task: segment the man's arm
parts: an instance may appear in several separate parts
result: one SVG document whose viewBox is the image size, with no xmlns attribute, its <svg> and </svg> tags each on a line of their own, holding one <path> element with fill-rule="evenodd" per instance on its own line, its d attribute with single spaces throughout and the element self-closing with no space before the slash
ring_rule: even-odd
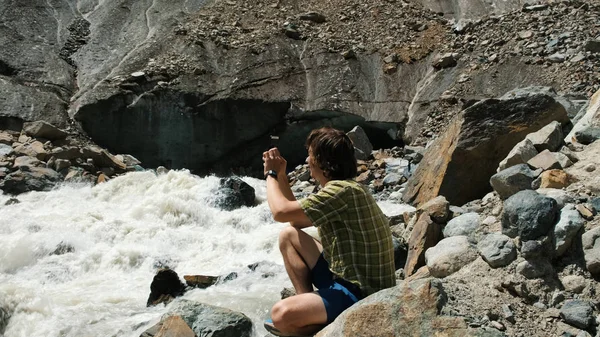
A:
<svg viewBox="0 0 600 337">
<path fill-rule="evenodd" d="M 302 228 L 312 226 L 311 222 L 302 209 L 299 203 L 294 196 L 289 185 L 285 172 L 280 172 L 277 179 L 270 176 L 267 177 L 267 200 L 271 211 L 275 220 L 279 222 L 290 222 L 291 225 L 297 228 Z"/>
<path fill-rule="evenodd" d="M 286 174 L 286 170 L 287 162 L 280 154 L 277 148 L 273 148 L 263 153 L 264 168 L 265 174 L 270 170 L 277 171 L 277 178 L 266 174 L 267 184 L 267 200 L 271 211 L 275 220 L 279 222 L 290 222 L 291 225 L 297 228 L 304 228 L 312 225 L 310 221 L 301 208 L 299 203 L 294 196 L 289 184 Z"/>
</svg>

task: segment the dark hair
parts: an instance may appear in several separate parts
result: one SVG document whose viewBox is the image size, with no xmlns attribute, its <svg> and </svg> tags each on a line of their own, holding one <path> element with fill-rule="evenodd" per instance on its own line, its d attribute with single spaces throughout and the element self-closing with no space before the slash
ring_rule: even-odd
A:
<svg viewBox="0 0 600 337">
<path fill-rule="evenodd" d="M 323 171 L 326 178 L 338 180 L 343 180 L 355 178 L 357 174 L 357 165 L 353 143 L 347 135 L 342 131 L 329 127 L 324 127 L 312 131 L 307 138 L 306 143 L 307 150 L 311 150 L 317 165 Z"/>
</svg>

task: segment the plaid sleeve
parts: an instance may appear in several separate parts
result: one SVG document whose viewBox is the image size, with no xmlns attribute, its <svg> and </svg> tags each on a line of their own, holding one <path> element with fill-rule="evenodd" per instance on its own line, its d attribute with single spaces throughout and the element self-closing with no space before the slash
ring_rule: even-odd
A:
<svg viewBox="0 0 600 337">
<path fill-rule="evenodd" d="M 347 209 L 348 205 L 344 201 L 342 195 L 345 189 L 342 187 L 332 184 L 328 184 L 317 193 L 300 200 L 301 207 L 314 226 L 319 227 L 328 222 L 338 220 L 340 219 L 340 213 Z"/>
</svg>

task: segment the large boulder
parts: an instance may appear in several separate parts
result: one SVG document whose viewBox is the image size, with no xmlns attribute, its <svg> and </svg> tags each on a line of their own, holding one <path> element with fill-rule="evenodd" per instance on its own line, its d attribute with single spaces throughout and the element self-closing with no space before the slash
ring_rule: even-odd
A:
<svg viewBox="0 0 600 337">
<path fill-rule="evenodd" d="M 442 240 L 435 246 L 427 250 L 425 254 L 426 264 L 432 276 L 442 278 L 452 274 L 477 258 L 477 251 L 471 244 L 467 236 L 452 236 Z"/>
<path fill-rule="evenodd" d="M 48 168 L 25 166 L 20 169 L 9 174 L 0 183 L 0 189 L 6 193 L 16 195 L 31 191 L 50 191 L 57 183 L 62 182 L 62 176 L 52 169 Z"/>
<path fill-rule="evenodd" d="M 587 269 L 594 275 L 600 275 L 600 227 L 596 227 L 582 234 L 582 244 L 584 252 L 584 256 L 586 264 Z"/>
<path fill-rule="evenodd" d="M 393 336 L 445 336 L 450 337 L 483 336 L 481 329 L 469 328 L 463 317 L 453 316 L 445 316 L 440 314 L 447 301 L 447 297 L 439 280 L 429 278 L 410 281 L 404 281 L 398 286 L 380 291 L 362 300 L 345 311 L 332 323 L 314 336 L 317 337 Z"/>
<path fill-rule="evenodd" d="M 490 233 L 480 241 L 477 246 L 479 253 L 486 262 L 493 268 L 503 267 L 509 264 L 516 259 L 517 255 L 516 247 L 513 242 L 508 236 L 498 233 Z"/>
<path fill-rule="evenodd" d="M 255 189 L 238 177 L 234 176 L 233 177 L 223 178 L 220 181 L 218 190 L 216 194 L 215 203 L 216 206 L 224 210 L 230 211 L 244 206 L 247 207 L 254 206 L 255 202 Z"/>
<path fill-rule="evenodd" d="M 515 165 L 525 163 L 537 155 L 538 153 L 531 140 L 526 137 L 524 140 L 516 144 L 514 148 L 510 151 L 506 158 L 501 161 L 498 168 L 498 172 Z"/>
<path fill-rule="evenodd" d="M 181 300 L 173 305 L 170 311 L 163 317 L 159 323 L 145 331 L 140 337 L 165 337 L 169 336 L 186 337 L 252 337 L 252 322 L 245 314 L 224 308 L 202 303 L 185 300 Z"/>
<path fill-rule="evenodd" d="M 594 316 L 594 307 L 590 302 L 575 299 L 566 301 L 560 310 L 560 316 L 569 324 L 576 327 L 583 329 L 591 329 L 595 321 Z"/>
<path fill-rule="evenodd" d="M 583 226 L 585 222 L 579 213 L 572 204 L 566 206 L 561 210 L 558 222 L 557 223 L 554 228 L 555 256 L 562 256 L 571 245 L 576 235 Z"/>
<path fill-rule="evenodd" d="M 543 196 L 532 190 L 525 190 L 517 193 L 509 198 L 505 201 L 502 216 L 502 233 L 512 238 L 519 236 L 523 241 L 528 240 L 533 240 L 547 234 L 551 230 L 554 225 L 558 208 L 557 203 L 554 199 Z"/>
<path fill-rule="evenodd" d="M 576 133 L 590 127 L 600 127 L 600 89 L 592 96 L 586 112 L 584 116 L 574 125 L 572 129 L 569 133 L 565 138 L 565 142 L 572 142 L 576 141 L 574 137 Z"/>
<path fill-rule="evenodd" d="M 361 160 L 367 160 L 371 155 L 372 150 L 373 152 L 373 147 L 368 137 L 363 129 L 359 126 L 355 126 L 354 128 L 347 133 L 348 136 L 351 140 L 354 146 L 355 150 L 356 159 Z"/>
<path fill-rule="evenodd" d="M 536 132 L 527 135 L 526 139 L 529 139 L 533 144 L 537 151 L 540 152 L 545 151 L 543 150 L 555 151 L 559 150 L 563 143 L 563 136 L 562 127 L 560 123 L 555 120 Z"/>
<path fill-rule="evenodd" d="M 425 253 L 427 249 L 436 245 L 441 237 L 441 225 L 433 221 L 430 215 L 426 213 L 422 213 L 418 219 L 411 233 L 408 243 L 408 249 L 406 261 L 404 268 L 405 275 L 408 276 L 412 275 L 417 269 L 425 264 Z"/>
<path fill-rule="evenodd" d="M 169 302 L 174 298 L 183 295 L 185 291 L 185 286 L 181 281 L 177 273 L 169 268 L 165 268 L 157 271 L 157 272 L 152 281 L 150 286 L 151 292 L 148 297 L 146 305 L 151 306 L 161 303 Z"/>
<path fill-rule="evenodd" d="M 478 213 L 473 212 L 462 214 L 450 220 L 446 225 L 443 230 L 443 236 L 447 238 L 453 236 L 469 236 L 475 232 L 481 223 L 480 217 Z"/>
<path fill-rule="evenodd" d="M 597 194 L 600 193 L 600 174 L 597 173 L 600 169 L 600 141 L 597 141 L 583 148 L 583 151 L 577 153 L 582 159 L 565 170 L 570 176 L 577 180 L 579 184 L 583 185 L 587 189 Z"/>
<path fill-rule="evenodd" d="M 501 160 L 505 158 L 517 143 L 523 140 L 527 134 L 537 131 L 552 121 L 567 122 L 568 118 L 563 106 L 547 95 L 533 95 L 525 97 L 505 100 L 484 100 L 464 110 L 452 120 L 446 131 L 427 150 L 414 175 L 409 179 L 403 198 L 405 202 L 420 204 L 438 195 L 444 195 L 451 204 L 462 204 L 481 197 L 491 190 L 488 181 L 495 172 Z"/>
<path fill-rule="evenodd" d="M 50 140 L 58 140 L 65 139 L 68 134 L 66 131 L 60 129 L 49 123 L 42 121 L 37 121 L 31 122 L 24 123 L 23 128 L 23 132 L 28 135 L 37 138 L 42 138 Z"/>
<path fill-rule="evenodd" d="M 502 199 L 506 199 L 518 192 L 527 189 L 531 189 L 532 183 L 538 175 L 540 173 L 531 170 L 527 164 L 519 164 L 508 168 L 497 173 L 490 178 L 490 184 Z"/>
</svg>

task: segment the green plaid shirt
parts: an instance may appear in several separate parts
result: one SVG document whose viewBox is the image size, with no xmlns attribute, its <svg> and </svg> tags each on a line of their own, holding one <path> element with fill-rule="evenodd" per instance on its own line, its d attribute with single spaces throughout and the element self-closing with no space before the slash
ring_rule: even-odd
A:
<svg viewBox="0 0 600 337">
<path fill-rule="evenodd" d="M 395 285 L 395 277 L 394 256 L 391 232 L 388 220 L 364 186 L 352 180 L 334 180 L 327 183 L 319 192 L 301 200 L 300 205 L 307 216 L 318 230 L 323 248 L 324 257 L 329 263 L 331 271 L 337 276 L 353 283 L 359 286 L 364 296 Z"/>
</svg>

